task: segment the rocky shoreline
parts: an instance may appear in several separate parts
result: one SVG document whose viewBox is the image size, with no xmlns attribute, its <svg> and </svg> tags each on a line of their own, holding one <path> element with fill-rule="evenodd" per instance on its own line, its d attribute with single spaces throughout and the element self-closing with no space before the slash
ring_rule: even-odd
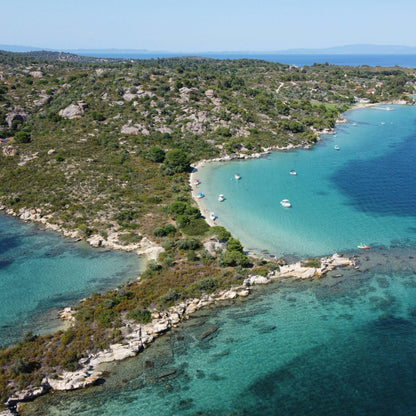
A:
<svg viewBox="0 0 416 416">
<path fill-rule="evenodd" d="M 279 266 L 278 270 L 271 272 L 266 276 L 253 275 L 244 280 L 243 285 L 195 299 L 189 299 L 163 312 L 157 312 L 152 315 L 152 323 L 144 325 L 125 322 L 125 329 L 129 330 L 122 343 L 111 345 L 109 349 L 80 360 L 81 369 L 75 372 L 64 372 L 57 378 L 45 378 L 42 382 L 40 387 L 25 390 L 14 396 L 9 398 L 5 404 L 7 408 L 0 416 L 18 415 L 19 403 L 32 400 L 53 390 L 74 390 L 94 385 L 102 381 L 102 374 L 99 368 L 100 364 L 114 361 L 118 361 L 135 356 L 145 349 L 157 338 L 178 325 L 181 321 L 189 319 L 189 315 L 205 307 L 220 302 L 248 296 L 252 286 L 268 284 L 283 278 L 306 279 L 322 276 L 338 267 L 356 266 L 353 259 L 345 258 L 341 255 L 335 254 L 333 256 L 321 258 L 319 267 L 304 267 L 301 262 L 293 264 Z M 117 233 L 112 233 L 105 239 L 99 235 L 94 235 L 87 239 L 90 246 L 129 251 L 135 251 L 137 255 L 144 256 L 147 260 L 156 259 L 163 249 L 145 237 L 138 243 L 126 245 L 120 245 Z M 1 210 L 24 221 L 33 221 L 41 224 L 47 229 L 55 231 L 74 239 L 81 239 L 76 231 L 67 230 L 56 224 L 48 223 L 48 216 L 43 216 L 40 210 L 23 208 L 17 214 L 12 210 L 0 205 Z M 260 152 L 252 154 L 239 154 L 200 161 L 193 165 L 193 170 L 189 179 L 193 197 L 201 210 L 194 186 L 195 175 L 199 168 L 207 163 L 264 157 L 272 151 L 282 151 L 303 147 L 290 145 L 285 147 L 277 147 L 267 148 Z M 66 307 L 60 314 L 61 318 L 69 320 L 73 319 L 72 310 Z M 334 134 L 334 129 L 327 129 L 323 131 L 316 132 L 320 141 L 320 134 Z M 348 121 L 340 118 L 336 123 L 344 123 Z"/>
<path fill-rule="evenodd" d="M 133 324 L 129 321 L 124 321 L 124 328 L 128 334 L 124 337 L 123 342 L 111 345 L 108 349 L 82 359 L 79 363 L 83 368 L 74 372 L 64 372 L 57 378 L 45 378 L 40 387 L 25 390 L 14 396 L 9 398 L 5 404 L 9 410 L 0 412 L 0 416 L 16 415 L 18 411 L 20 402 L 32 400 L 51 391 L 73 390 L 87 387 L 98 383 L 103 380 L 100 364 L 114 361 L 118 361 L 135 356 L 145 349 L 157 338 L 178 325 L 182 321 L 189 319 L 190 315 L 203 308 L 217 303 L 242 297 L 247 297 L 250 293 L 252 286 L 268 284 L 283 278 L 302 279 L 308 279 L 322 276 L 339 267 L 357 267 L 354 260 L 335 253 L 333 256 L 320 258 L 319 267 L 311 267 L 305 266 L 300 262 L 293 264 L 280 266 L 266 276 L 252 275 L 245 279 L 241 286 L 236 287 L 213 294 L 207 294 L 200 298 L 189 299 L 164 311 L 152 314 L 152 322 L 148 324 Z M 72 311 L 66 307 L 62 315 L 67 319 L 72 319 Z"/>
</svg>

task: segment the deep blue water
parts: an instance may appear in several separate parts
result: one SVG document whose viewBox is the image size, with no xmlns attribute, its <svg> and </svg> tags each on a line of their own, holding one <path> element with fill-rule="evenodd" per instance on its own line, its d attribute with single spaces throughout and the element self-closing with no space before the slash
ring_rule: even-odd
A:
<svg viewBox="0 0 416 416">
<path fill-rule="evenodd" d="M 285 64 L 300 66 L 313 65 L 314 63 L 353 66 L 359 66 L 363 65 L 389 67 L 395 66 L 416 68 L 416 55 L 352 55 L 344 54 L 324 55 L 302 54 L 254 54 L 200 53 L 189 54 L 167 53 L 142 53 L 138 54 L 114 53 L 102 53 L 100 54 L 88 54 L 88 56 L 93 56 L 107 58 L 144 59 L 148 59 L 169 58 L 181 56 L 198 56 L 216 59 L 254 59 L 263 60 Z"/>
<path fill-rule="evenodd" d="M 347 113 L 348 124 L 337 126 L 336 136 L 327 137 L 312 149 L 275 153 L 264 159 L 209 165 L 201 170 L 201 190 L 207 193 L 206 202 L 244 243 L 269 242 L 271 252 L 275 247 L 297 254 L 310 250 L 320 254 L 340 246 L 346 248 L 345 254 L 356 257 L 358 268 L 339 269 L 320 279 L 297 281 L 287 279 L 256 290 L 252 296 L 200 312 L 160 339 L 136 358 L 102 367 L 108 372 L 105 384 L 79 392 L 45 396 L 26 406 L 22 416 L 70 415 L 93 416 L 264 416 L 414 416 L 416 411 L 416 252 L 414 197 L 415 185 L 413 171 L 416 107 L 381 106 Z M 372 249 L 364 252 L 356 248 L 358 236 L 371 236 Z M 278 203 L 281 194 L 289 196 L 294 205 L 290 210 L 282 208 Z M 217 198 L 224 185 L 226 200 L 220 203 Z M 233 178 L 237 167 L 241 177 L 238 182 Z M 299 174 L 295 177 L 288 174 L 293 167 Z M 277 234 L 281 228 L 288 230 L 286 234 Z M 334 150 L 335 143 L 341 147 L 339 151 Z"/>
</svg>

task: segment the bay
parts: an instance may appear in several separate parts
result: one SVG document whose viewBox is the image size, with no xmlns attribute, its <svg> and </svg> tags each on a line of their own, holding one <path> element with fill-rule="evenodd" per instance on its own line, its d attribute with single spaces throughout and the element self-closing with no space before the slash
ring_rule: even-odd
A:
<svg viewBox="0 0 416 416">
<path fill-rule="evenodd" d="M 362 242 L 374 246 L 389 246 L 397 242 L 414 242 L 416 237 L 416 198 L 414 161 L 416 156 L 416 106 L 389 106 L 385 105 L 350 111 L 344 115 L 349 122 L 337 126 L 335 135 L 326 137 L 310 150 L 300 149 L 282 152 L 273 152 L 266 158 L 234 161 L 229 163 L 210 163 L 196 172 L 202 184 L 197 189 L 206 195 L 201 201 L 206 213 L 214 211 L 217 216 L 216 224 L 224 226 L 240 239 L 246 249 L 254 251 L 267 251 L 271 255 L 284 256 L 291 259 L 350 251 Z M 287 209 L 281 207 L 280 201 L 286 198 L 290 200 L 292 207 Z M 226 201 L 218 201 L 218 194 L 225 194 Z M 240 180 L 233 179 L 236 172 L 242 176 Z M 298 175 L 291 175 L 290 170 L 295 170 Z"/>
</svg>

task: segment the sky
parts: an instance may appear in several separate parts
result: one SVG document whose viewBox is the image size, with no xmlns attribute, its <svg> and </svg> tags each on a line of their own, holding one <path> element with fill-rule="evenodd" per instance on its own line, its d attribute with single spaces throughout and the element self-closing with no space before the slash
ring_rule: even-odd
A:
<svg viewBox="0 0 416 416">
<path fill-rule="evenodd" d="M 59 50 L 78 49 L 143 49 L 157 51 L 187 52 L 208 51 L 272 51 L 299 48 L 323 48 L 355 44 L 367 44 L 416 46 L 414 19 L 416 15 L 416 1 L 412 0 L 209 0 L 19 0 L 9 1 L 3 0 L 1 5 L 2 21 L 0 32 L 0 44 L 29 46 Z"/>
</svg>

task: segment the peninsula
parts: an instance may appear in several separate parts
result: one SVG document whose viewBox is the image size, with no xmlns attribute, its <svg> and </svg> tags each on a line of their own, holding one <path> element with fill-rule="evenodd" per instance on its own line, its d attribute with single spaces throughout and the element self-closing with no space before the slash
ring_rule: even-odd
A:
<svg viewBox="0 0 416 416">
<path fill-rule="evenodd" d="M 398 100 L 413 104 L 415 70 L 398 68 L 342 67 L 317 64 L 302 68 L 262 61 L 246 60 L 225 61 L 195 58 L 177 58 L 142 61 L 98 59 L 52 52 L 16 53 L 0 52 L 0 103 L 1 175 L 0 202 L 6 212 L 23 220 L 36 221 L 74 238 L 88 240 L 92 245 L 139 251 L 150 256 L 146 269 L 138 281 L 86 298 L 70 312 L 73 325 L 68 330 L 42 337 L 26 333 L 20 343 L 0 350 L 0 397 L 3 403 L 23 390 L 31 391 L 34 396 L 43 392 L 45 378 L 58 388 L 64 372 L 81 370 L 86 361 L 117 344 L 128 345 L 127 327 L 142 328 L 156 318 L 166 321 L 152 327 L 136 346 L 139 351 L 153 335 L 161 333 L 188 313 L 198 302 L 189 299 L 215 300 L 218 292 L 225 298 L 246 294 L 247 284 L 255 276 L 281 276 L 284 258 L 278 262 L 249 258 L 238 240 L 222 227 L 208 225 L 192 198 L 189 182 L 190 165 L 203 159 L 249 157 L 273 149 L 295 146 L 310 147 L 317 141 L 319 132 L 331 130 L 341 114 L 356 103 L 392 102 Z M 96 375 L 80 374 L 80 385 L 94 383 Z M 311 259 L 314 270 L 322 267 L 320 259 Z M 168 310 L 176 316 L 173 321 L 164 314 Z M 293 275 L 297 269 L 287 269 L 286 273 Z"/>
</svg>

